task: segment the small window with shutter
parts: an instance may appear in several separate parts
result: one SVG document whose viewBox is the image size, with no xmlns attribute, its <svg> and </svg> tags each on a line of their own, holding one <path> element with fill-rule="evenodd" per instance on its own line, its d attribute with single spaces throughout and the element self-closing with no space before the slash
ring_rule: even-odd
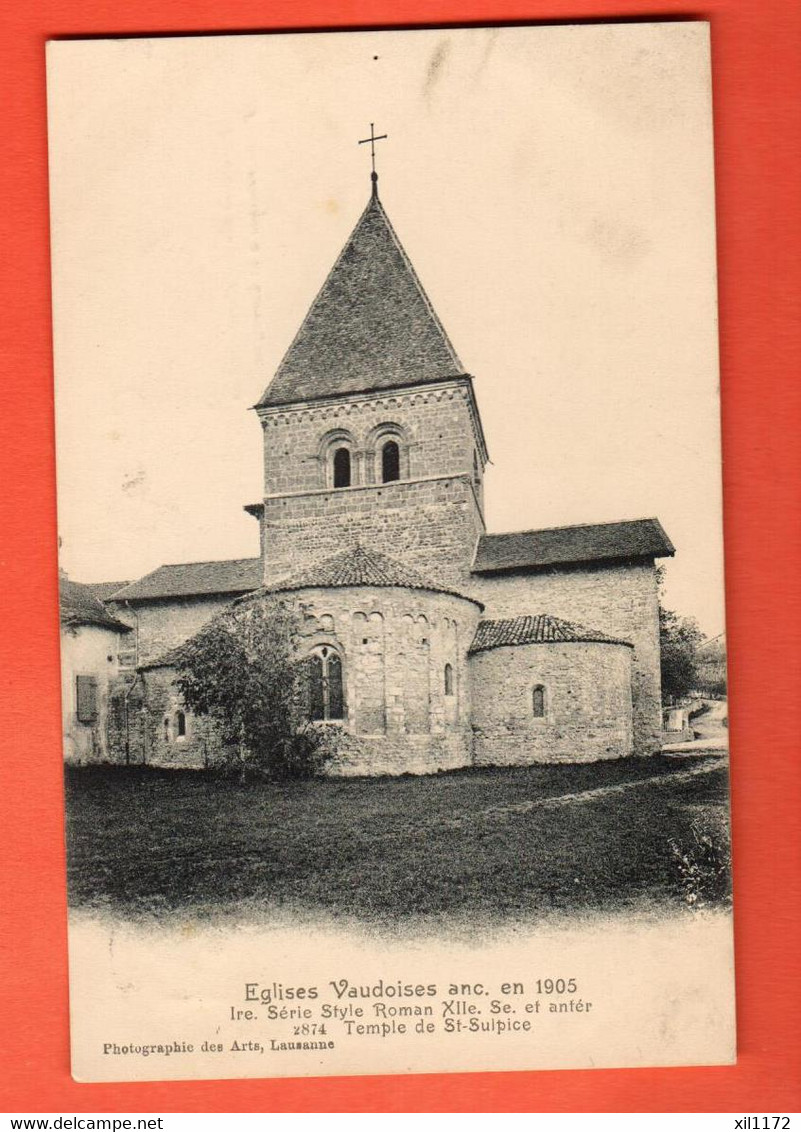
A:
<svg viewBox="0 0 801 1132">
<path fill-rule="evenodd" d="M 97 679 L 93 676 L 84 675 L 76 677 L 76 713 L 78 721 L 84 723 L 91 723 L 97 720 Z"/>
</svg>

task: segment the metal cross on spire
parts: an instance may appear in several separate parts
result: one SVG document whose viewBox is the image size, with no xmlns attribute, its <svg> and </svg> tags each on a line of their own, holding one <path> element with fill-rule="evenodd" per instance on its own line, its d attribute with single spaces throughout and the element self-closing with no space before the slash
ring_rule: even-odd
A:
<svg viewBox="0 0 801 1132">
<path fill-rule="evenodd" d="M 375 165 L 375 142 L 387 138 L 388 134 L 380 135 L 374 135 L 374 123 L 370 123 L 371 132 L 370 137 L 358 141 L 358 144 L 365 144 L 369 142 L 371 146 L 371 156 L 372 170 L 371 174 L 372 188 L 373 196 L 377 195 L 377 183 L 378 177 Z"/>
</svg>

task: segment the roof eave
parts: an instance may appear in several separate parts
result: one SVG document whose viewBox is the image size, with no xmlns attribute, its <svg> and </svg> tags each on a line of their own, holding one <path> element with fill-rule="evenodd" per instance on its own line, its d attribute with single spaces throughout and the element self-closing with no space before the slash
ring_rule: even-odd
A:
<svg viewBox="0 0 801 1132">
<path fill-rule="evenodd" d="M 471 403 L 472 414 L 474 421 L 484 463 L 490 462 L 490 457 L 481 419 L 474 384 L 475 380 L 472 374 L 466 373 L 464 376 L 467 380 Z"/>
<path fill-rule="evenodd" d="M 422 381 L 401 382 L 378 386 L 374 385 L 348 391 L 321 394 L 317 396 L 305 396 L 304 398 L 279 401 L 266 401 L 264 397 L 250 408 L 256 412 L 283 409 L 296 406 L 300 407 L 309 404 L 317 404 L 323 402 L 335 402 L 354 397 L 369 395 L 379 396 L 386 393 L 415 388 L 427 388 L 456 381 L 467 382 L 472 390 L 472 377 L 469 373 L 461 371 L 453 374 Z"/>
<path fill-rule="evenodd" d="M 660 557 L 672 557 L 676 551 L 672 548 L 666 553 L 650 552 L 639 554 L 628 554 L 595 556 L 588 558 L 562 558 L 543 563 L 519 563 L 478 566 L 471 567 L 471 575 L 483 575 L 516 572 L 541 572 L 568 566 L 583 567 L 600 566 L 615 563 L 631 564 L 651 562 Z"/>
<path fill-rule="evenodd" d="M 370 582 L 357 582 L 337 582 L 298 584 L 294 583 L 280 584 L 262 591 L 265 595 L 298 592 L 305 590 L 338 589 L 355 588 L 404 589 L 413 589 L 417 591 L 446 595 L 470 602 L 478 607 L 482 612 L 485 608 L 484 603 L 472 596 L 459 591 L 442 587 L 416 586 L 390 583 Z"/>
<path fill-rule="evenodd" d="M 668 549 L 664 554 L 655 554 L 654 557 L 671 557 L 675 556 L 676 550 L 674 545 L 666 532 L 659 519 L 655 517 L 651 517 L 649 521 L 656 529 Z"/>
<path fill-rule="evenodd" d="M 173 592 L 143 595 L 117 595 L 111 600 L 134 604 L 155 601 L 173 600 L 177 598 L 198 598 L 231 595 L 232 600 L 236 597 L 254 592 L 260 587 L 256 586 L 245 586 L 231 590 L 221 588 L 188 592 Z"/>
<path fill-rule="evenodd" d="M 60 618 L 61 624 L 68 627 L 73 627 L 89 626 L 97 628 L 101 628 L 116 632 L 131 632 L 133 627 L 111 618 L 103 619 L 99 617 L 83 616 L 78 614 L 74 616 L 67 615 Z"/>
<path fill-rule="evenodd" d="M 483 645 L 476 647 L 471 646 L 468 650 L 468 656 L 476 655 L 482 652 L 505 648 L 537 647 L 558 645 L 585 644 L 592 644 L 606 646 L 619 646 L 634 649 L 633 643 L 622 639 L 608 638 L 577 637 L 569 639 L 556 639 L 510 642 L 501 642 Z"/>
</svg>

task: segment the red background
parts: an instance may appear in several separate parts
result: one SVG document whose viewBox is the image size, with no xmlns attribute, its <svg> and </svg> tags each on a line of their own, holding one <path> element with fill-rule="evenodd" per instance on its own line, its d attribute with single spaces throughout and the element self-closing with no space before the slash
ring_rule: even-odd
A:
<svg viewBox="0 0 801 1132">
<path fill-rule="evenodd" d="M 0 451 L 0 601 L 2 605 L 0 744 L 2 843 L 3 972 L 1 1108 L 7 1111 L 63 1112 L 258 1111 L 786 1112 L 801 1109 L 799 1018 L 799 844 L 801 753 L 799 722 L 799 483 L 801 479 L 801 352 L 799 348 L 799 151 L 801 135 L 801 9 L 796 0 L 714 0 L 701 10 L 669 0 L 660 8 L 601 0 L 372 0 L 139 0 L 132 6 L 106 0 L 6 0 L 0 18 L 0 82 L 2 117 L 0 228 L 2 234 Z M 739 1058 L 736 1067 L 251 1081 L 80 1085 L 69 1076 L 67 980 L 59 707 L 55 510 L 44 52 L 47 37 L 463 23 L 567 21 L 606 18 L 706 18 L 712 26 L 718 221 L 728 616 L 732 698 L 731 710 Z"/>
</svg>

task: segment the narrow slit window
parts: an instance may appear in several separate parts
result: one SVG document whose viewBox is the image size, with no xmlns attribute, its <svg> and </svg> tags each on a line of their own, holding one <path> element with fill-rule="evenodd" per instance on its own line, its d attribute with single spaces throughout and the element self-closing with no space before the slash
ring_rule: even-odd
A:
<svg viewBox="0 0 801 1132">
<path fill-rule="evenodd" d="M 543 685 L 538 685 L 533 688 L 532 695 L 532 713 L 535 718 L 543 718 L 545 715 L 545 689 Z"/>
<path fill-rule="evenodd" d="M 444 694 L 447 696 L 453 696 L 454 692 L 453 687 L 453 670 L 451 664 L 446 664 L 444 670 Z"/>
<path fill-rule="evenodd" d="M 400 452 L 398 443 L 394 440 L 390 440 L 382 447 L 382 482 L 386 483 L 396 481 L 400 479 Z"/>
<path fill-rule="evenodd" d="M 309 659 L 309 715 L 311 720 L 321 720 L 325 718 L 324 710 L 323 679 L 323 658 L 317 654 L 313 654 Z"/>
<path fill-rule="evenodd" d="M 345 447 L 341 447 L 335 450 L 333 461 L 333 484 L 334 488 L 344 488 L 351 486 L 351 455 L 349 449 Z"/>
<path fill-rule="evenodd" d="M 170 721 L 168 717 L 165 717 L 164 722 L 164 741 L 169 743 L 170 739 Z"/>
<path fill-rule="evenodd" d="M 186 720 L 185 713 L 179 710 L 176 714 L 176 737 L 186 737 Z"/>
<path fill-rule="evenodd" d="M 331 653 L 328 658 L 327 675 L 327 713 L 326 718 L 334 720 L 342 720 L 344 713 L 344 706 L 342 672 L 342 666 L 340 658 L 336 653 Z"/>
</svg>

